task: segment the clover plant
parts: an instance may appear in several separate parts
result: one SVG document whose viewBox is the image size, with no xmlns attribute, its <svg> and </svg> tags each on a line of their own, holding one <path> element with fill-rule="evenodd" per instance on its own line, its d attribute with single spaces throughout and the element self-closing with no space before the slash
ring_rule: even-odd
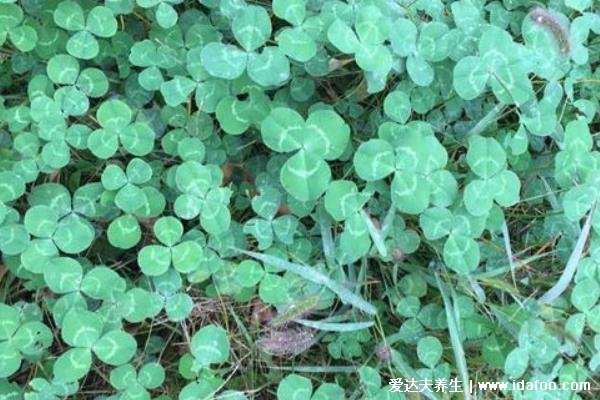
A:
<svg viewBox="0 0 600 400">
<path fill-rule="evenodd" d="M 486 381 L 590 382 L 593 387 L 562 391 L 507 389 L 501 395 L 517 399 L 585 399 L 596 392 L 600 361 L 600 151 L 600 5 L 590 0 L 351 0 L 104 0 L 0 0 L 0 399 L 51 400 L 86 397 L 95 400 L 297 399 L 302 400 L 409 398 L 395 389 L 392 379 Z M 479 389 L 461 396 L 469 400 L 490 396 Z M 451 396 L 434 390 L 423 396 L 435 400 Z"/>
</svg>

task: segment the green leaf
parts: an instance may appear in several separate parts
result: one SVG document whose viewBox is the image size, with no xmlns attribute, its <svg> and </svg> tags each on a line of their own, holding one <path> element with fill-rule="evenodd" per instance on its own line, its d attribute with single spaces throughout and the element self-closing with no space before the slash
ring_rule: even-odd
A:
<svg viewBox="0 0 600 400">
<path fill-rule="evenodd" d="M 0 201 L 4 203 L 14 200 L 18 199 L 25 191 L 25 182 L 16 175 L 8 171 L 2 171 L 0 174 Z"/>
<path fill-rule="evenodd" d="M 253 81 L 264 87 L 277 86 L 281 85 L 290 78 L 290 67 L 288 59 L 278 47 L 272 47 L 268 46 L 263 49 L 261 53 L 257 54 L 251 54 L 248 59 L 247 70 L 248 74 Z"/>
<path fill-rule="evenodd" d="M 277 17 L 286 21 L 293 25 L 300 25 L 304 20 L 306 13 L 306 0 L 274 0 L 272 3 L 273 12 Z"/>
<path fill-rule="evenodd" d="M 97 40 L 90 32 L 86 31 L 80 31 L 71 36 L 67 42 L 66 48 L 69 54 L 77 58 L 84 60 L 91 60 L 99 54 L 99 45 Z"/>
<path fill-rule="evenodd" d="M 359 48 L 360 44 L 358 38 L 355 33 L 347 24 L 340 19 L 336 19 L 329 27 L 327 33 L 328 40 L 338 49 L 342 52 L 348 54 L 355 53 Z"/>
<path fill-rule="evenodd" d="M 494 138 L 487 138 L 480 136 L 474 136 L 470 138 L 468 150 L 466 157 L 467 163 L 473 172 L 480 177 L 485 179 L 490 178 L 505 168 L 506 164 L 506 153 L 500 144 Z"/>
<path fill-rule="evenodd" d="M 277 390 L 277 400 L 284 400 L 291 399 L 298 400 L 310 400 L 312 393 L 312 385 L 309 379 L 299 375 L 294 374 L 290 374 L 283 379 L 279 384 Z"/>
<path fill-rule="evenodd" d="M 157 362 L 149 362 L 143 366 L 140 370 L 138 374 L 138 382 L 147 389 L 154 389 L 160 387 L 164 381 L 165 377 L 165 371 L 163 367 Z"/>
<path fill-rule="evenodd" d="M 100 337 L 103 327 L 103 323 L 98 315 L 90 311 L 79 309 L 72 309 L 71 311 L 67 312 L 62 321 L 61 333 L 64 341 L 71 346 L 76 347 L 81 347 L 90 348 Z"/>
<path fill-rule="evenodd" d="M 170 247 L 174 245 L 180 241 L 183 234 L 183 226 L 180 221 L 176 218 L 172 217 L 163 217 L 158 219 L 154 224 L 153 230 L 157 239 L 165 245 Z"/>
<path fill-rule="evenodd" d="M 68 254 L 77 254 L 87 249 L 91 244 L 95 237 L 95 231 L 91 224 L 85 219 L 76 214 L 72 213 L 63 218 L 59 221 L 55 232 L 53 238 L 56 245 L 60 250 Z"/>
<path fill-rule="evenodd" d="M 18 328 L 20 322 L 19 319 L 19 314 L 16 309 L 10 306 L 0 302 L 0 340 L 6 340 L 10 338 Z"/>
<path fill-rule="evenodd" d="M 245 7 L 236 14 L 232 22 L 231 27 L 234 37 L 247 52 L 254 51 L 265 43 L 271 35 L 271 21 L 268 14 L 264 8 L 258 6 L 250 5 Z"/>
<path fill-rule="evenodd" d="M 453 86 L 460 97 L 466 100 L 472 100 L 479 96 L 484 90 L 489 78 L 489 73 L 486 71 L 485 66 L 478 57 L 472 56 L 467 56 L 458 61 L 454 68 L 453 77 Z"/>
<path fill-rule="evenodd" d="M 313 38 L 309 35 L 301 28 L 287 28 L 279 32 L 276 37 L 279 49 L 288 57 L 299 62 L 306 62 L 312 59 L 317 53 L 317 46 Z"/>
<path fill-rule="evenodd" d="M 517 347 L 510 352 L 506 358 L 504 369 L 509 378 L 513 379 L 517 379 L 522 376 L 525 372 L 527 368 L 529 361 L 529 356 L 526 349 L 524 349 Z"/>
<path fill-rule="evenodd" d="M 86 29 L 94 35 L 99 37 L 106 38 L 114 36 L 117 30 L 117 22 L 113 15 L 112 11 L 108 8 L 103 6 L 96 6 L 88 13 L 86 20 Z"/>
<path fill-rule="evenodd" d="M 51 237 L 54 233 L 58 224 L 58 216 L 52 208 L 44 205 L 38 205 L 28 209 L 24 217 L 24 224 L 30 234 L 35 236 L 44 238 Z"/>
<path fill-rule="evenodd" d="M 219 364 L 228 360 L 230 348 L 227 332 L 219 326 L 211 324 L 202 328 L 193 335 L 191 342 L 191 350 L 192 354 L 198 363 L 203 366 L 208 366 L 211 364 Z"/>
<path fill-rule="evenodd" d="M 303 150 L 301 150 L 286 161 L 281 170 L 280 179 L 282 185 L 289 194 L 301 201 L 308 201 L 318 199 L 325 191 L 331 178 L 331 172 L 326 162 L 319 158 Z"/>
<path fill-rule="evenodd" d="M 272 149 L 279 152 L 289 152 L 300 148 L 302 144 L 302 136 L 305 130 L 305 123 L 301 115 L 291 109 L 282 107 L 278 107 L 272 109 L 268 116 L 261 122 L 261 132 L 262 138 L 266 145 Z"/>
<path fill-rule="evenodd" d="M 460 274 L 465 275 L 473 271 L 478 267 L 480 260 L 480 254 L 479 245 L 473 239 L 457 234 L 453 234 L 449 236 L 444 245 L 443 252 L 443 258 L 449 268 Z"/>
<path fill-rule="evenodd" d="M 46 69 L 48 77 L 56 84 L 71 85 L 76 82 L 80 71 L 79 63 L 76 58 L 65 54 L 59 54 L 51 58 L 48 62 Z"/>
<path fill-rule="evenodd" d="M 411 109 L 410 99 L 408 95 L 404 92 L 397 90 L 389 93 L 386 97 L 384 101 L 384 111 L 387 116 L 393 120 L 400 123 L 405 123 L 409 118 L 412 110 Z"/>
<path fill-rule="evenodd" d="M 434 368 L 438 363 L 442 355 L 443 348 L 441 342 L 436 337 L 430 336 L 419 339 L 417 346 L 417 353 L 419 360 L 429 368 Z"/>
<path fill-rule="evenodd" d="M 381 179 L 387 176 L 395 170 L 395 160 L 394 151 L 391 145 L 386 141 L 379 139 L 372 139 L 360 145 L 354 155 L 354 165 L 357 175 L 361 178 L 368 181 L 372 181 Z"/>
<path fill-rule="evenodd" d="M 123 249 L 129 249 L 135 246 L 141 239 L 141 231 L 140 226 L 136 218 L 131 215 L 127 214 L 116 218 L 110 224 L 107 230 L 107 236 L 110 244 L 115 247 Z"/>
<path fill-rule="evenodd" d="M 175 245 L 172 249 L 172 262 L 175 269 L 182 273 L 191 273 L 200 267 L 204 252 L 202 247 L 198 243 L 191 241 L 185 241 Z"/>
<path fill-rule="evenodd" d="M 171 263 L 171 253 L 169 248 L 158 245 L 149 245 L 142 248 L 139 252 L 137 258 L 138 263 L 143 273 L 148 276 L 158 276 L 164 274 L 168 269 Z"/>
<path fill-rule="evenodd" d="M 92 350 L 101 361 L 110 365 L 121 365 L 131 360 L 134 355 L 137 348 L 137 344 L 133 336 L 121 330 L 113 330 L 106 333 L 97 341 L 93 345 Z"/>
<path fill-rule="evenodd" d="M 119 130 L 126 126 L 131 122 L 133 115 L 129 106 L 124 102 L 120 100 L 107 100 L 101 104 L 96 113 L 96 118 L 102 127 L 111 130 Z"/>
<path fill-rule="evenodd" d="M 67 257 L 55 257 L 49 264 L 47 268 L 43 271 L 44 275 L 44 279 L 49 289 L 56 293 L 66 293 L 78 291 L 83 277 L 83 271 L 79 262 L 74 259 Z"/>
<path fill-rule="evenodd" d="M 56 361 L 54 365 L 54 378 L 63 382 L 74 382 L 85 376 L 90 370 L 92 363 L 91 351 L 86 348 L 71 348 L 61 355 Z"/>
<path fill-rule="evenodd" d="M 61 28 L 72 31 L 81 30 L 85 28 L 85 23 L 83 11 L 76 1 L 67 0 L 59 3 L 53 13 L 54 21 Z"/>
<path fill-rule="evenodd" d="M 235 46 L 216 42 L 210 42 L 202 49 L 201 58 L 203 66 L 210 75 L 219 78 L 230 80 L 240 77 L 246 68 L 247 56 L 248 55 Z"/>
<path fill-rule="evenodd" d="M 21 365 L 21 356 L 18 351 L 7 341 L 5 342 L 0 342 L 0 354 L 3 354 L 0 358 L 0 378 L 6 378 L 18 371 Z"/>
</svg>

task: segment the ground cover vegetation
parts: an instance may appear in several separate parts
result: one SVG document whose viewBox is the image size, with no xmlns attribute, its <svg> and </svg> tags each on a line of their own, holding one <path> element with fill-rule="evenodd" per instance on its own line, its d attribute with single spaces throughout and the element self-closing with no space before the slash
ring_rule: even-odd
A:
<svg viewBox="0 0 600 400">
<path fill-rule="evenodd" d="M 600 122 L 600 5 L 592 0 L 272 0 L 0 0 L 0 398 L 9 400 L 258 399 L 298 400 L 456 398 L 597 399 L 600 362 Z M 451 394 L 432 389 L 435 382 L 504 381 L 591 382 L 590 391 L 522 390 Z M 390 379 L 429 381 L 432 386 L 419 395 L 391 391 Z"/>
</svg>

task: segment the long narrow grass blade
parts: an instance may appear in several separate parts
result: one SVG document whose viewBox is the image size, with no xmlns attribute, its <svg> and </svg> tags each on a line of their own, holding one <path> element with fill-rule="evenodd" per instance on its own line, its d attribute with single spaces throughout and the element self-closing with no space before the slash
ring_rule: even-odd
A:
<svg viewBox="0 0 600 400">
<path fill-rule="evenodd" d="M 317 321 L 301 319 L 293 320 L 302 325 L 319 330 L 323 331 L 340 332 L 349 332 L 356 331 L 369 328 L 374 325 L 374 321 L 358 322 L 339 323 L 322 321 Z"/>
<path fill-rule="evenodd" d="M 447 319 L 447 323 L 453 350 L 455 357 L 457 367 L 462 381 L 465 385 L 470 381 L 464 350 L 458 322 L 455 317 L 455 310 L 449 296 L 447 287 L 440 278 L 439 274 L 435 274 L 438 287 L 440 291 L 444 305 Z M 471 395 L 468 391 L 464 391 L 464 400 L 471 400 Z"/>
<path fill-rule="evenodd" d="M 331 225 L 325 214 L 326 213 L 322 207 L 318 209 L 316 214 L 318 219 L 320 230 L 321 237 L 322 241 L 323 251 L 327 264 L 331 268 L 336 265 L 335 256 L 335 247 L 331 231 Z"/>
<path fill-rule="evenodd" d="M 363 210 L 361 214 L 367 226 L 367 228 L 375 246 L 382 257 L 387 257 L 387 250 L 385 244 L 384 239 L 381 232 L 373 223 L 370 216 Z"/>
<path fill-rule="evenodd" d="M 358 366 L 289 366 L 267 365 L 268 368 L 273 369 L 298 372 L 301 373 L 343 373 L 356 374 L 358 370 Z"/>
<path fill-rule="evenodd" d="M 374 306 L 342 285 L 334 281 L 313 267 L 297 264 L 281 259 L 277 257 L 240 249 L 235 249 L 238 251 L 251 257 L 266 263 L 274 265 L 280 268 L 298 275 L 307 280 L 322 285 L 326 287 L 339 296 L 340 300 L 346 304 L 350 304 L 370 315 L 374 315 L 378 312 Z"/>
<path fill-rule="evenodd" d="M 510 268 L 513 284 L 516 288 L 515 267 L 513 253 L 511 248 L 509 232 L 508 227 L 505 220 L 502 226 L 502 234 L 504 242 L 506 254 L 507 255 Z"/>
<path fill-rule="evenodd" d="M 574 248 L 569 258 L 564 270 L 556 284 L 539 298 L 539 302 L 542 304 L 551 304 L 567 289 L 575 273 L 581 259 L 585 245 L 586 244 L 590 233 L 592 217 L 595 209 L 595 203 L 589 212 L 581 232 Z"/>
</svg>

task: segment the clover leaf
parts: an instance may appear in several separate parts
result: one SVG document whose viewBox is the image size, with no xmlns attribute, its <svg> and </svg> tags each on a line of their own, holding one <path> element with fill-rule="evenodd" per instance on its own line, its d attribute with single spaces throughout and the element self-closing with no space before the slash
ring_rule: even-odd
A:
<svg viewBox="0 0 600 400">
<path fill-rule="evenodd" d="M 37 32 L 33 27 L 23 23 L 24 21 L 24 17 L 23 10 L 16 4 L 12 4 L 0 4 L 0 44 L 4 44 L 4 43 L 8 37 L 12 44 L 19 50 L 25 52 L 31 51 L 35 48 L 38 41 L 38 36 Z"/>
<path fill-rule="evenodd" d="M 345 398 L 344 391 L 341 387 L 336 384 L 330 383 L 323 383 L 313 392 L 312 384 L 310 380 L 297 374 L 290 374 L 283 379 L 278 386 L 277 391 L 277 399 L 280 400 L 291 398 L 297 399 L 316 400 L 320 400 L 331 399 L 340 400 Z"/>
<path fill-rule="evenodd" d="M 62 322 L 61 331 L 62 338 L 71 348 L 62 354 L 56 361 L 54 368 L 54 376 L 59 380 L 66 382 L 73 382 L 79 380 L 89 372 L 92 362 L 92 353 L 96 355 L 101 361 L 107 364 L 116 366 L 127 363 L 133 356 L 137 348 L 137 343 L 131 335 L 122 330 L 117 329 L 104 332 L 104 323 L 98 315 L 92 312 L 80 309 L 73 309 L 66 314 Z"/>
<path fill-rule="evenodd" d="M 475 240 L 482 232 L 485 226 L 485 218 L 478 217 L 474 217 L 463 210 L 459 210 L 454 213 L 446 208 L 437 207 L 433 207 L 424 211 L 419 218 L 419 223 L 427 240 L 436 240 L 447 237 L 443 247 L 443 258 L 448 267 L 461 274 L 467 274 L 475 270 L 478 266 L 480 262 L 480 250 L 479 245 Z"/>
<path fill-rule="evenodd" d="M 217 235 L 224 232 L 228 229 L 231 217 L 228 206 L 231 194 L 231 189 L 220 187 L 222 180 L 222 171 L 214 165 L 203 165 L 196 161 L 187 161 L 177 167 L 175 178 L 176 186 L 183 193 L 176 198 L 174 205 L 174 212 L 182 219 L 193 219 L 199 215 L 202 227 L 208 232 Z"/>
<path fill-rule="evenodd" d="M 191 344 L 191 352 L 195 360 L 199 367 L 206 367 L 212 364 L 221 364 L 229 359 L 230 346 L 226 331 L 222 327 L 212 324 L 203 327 L 192 337 Z"/>
<path fill-rule="evenodd" d="M 506 168 L 506 154 L 503 148 L 495 139 L 475 136 L 470 139 L 466 160 L 472 171 L 479 178 L 472 181 L 465 187 L 464 202 L 468 211 L 475 216 L 487 215 L 492 207 L 494 201 L 503 207 L 509 207 L 519 202 L 520 181 L 516 174 Z"/>
<path fill-rule="evenodd" d="M 52 344 L 53 338 L 52 333 L 48 327 L 39 321 L 22 321 L 18 311 L 15 308 L 0 302 L 0 355 L 0 378 L 5 378 L 17 372 L 20 367 L 23 358 L 34 360 L 39 357 L 42 351 L 47 348 Z"/>
<path fill-rule="evenodd" d="M 406 57 L 406 68 L 409 75 L 413 82 L 420 86 L 428 86 L 433 82 L 434 76 L 434 70 L 430 63 L 442 61 L 449 55 L 451 48 L 449 29 L 443 22 L 435 21 L 422 24 L 419 30 L 413 22 L 405 18 L 399 18 L 390 27 L 390 36 L 391 46 L 394 53 L 401 57 Z"/>
<path fill-rule="evenodd" d="M 350 129 L 339 115 L 330 110 L 320 110 L 311 112 L 306 121 L 296 112 L 288 108 L 274 108 L 261 125 L 261 133 L 263 140 L 267 146 L 276 151 L 285 153 L 296 151 L 286 162 L 281 169 L 280 179 L 281 183 L 287 192 L 298 200 L 303 201 L 314 200 L 321 196 L 326 189 L 331 178 L 331 170 L 325 160 L 333 160 L 341 156 L 348 143 Z"/>
<path fill-rule="evenodd" d="M 521 105 L 531 98 L 533 94 L 533 89 L 527 73 L 531 70 L 531 65 L 524 53 L 523 47 L 513 42 L 512 38 L 506 31 L 494 26 L 487 26 L 484 31 L 479 41 L 479 56 L 468 56 L 463 58 L 455 65 L 453 73 L 453 85 L 455 90 L 463 99 L 470 100 L 478 96 L 483 92 L 487 85 L 491 86 L 493 92 L 499 101 L 505 104 L 514 104 Z"/>
<path fill-rule="evenodd" d="M 91 152 L 96 156 L 103 159 L 111 158 L 118 150 L 120 145 L 131 154 L 137 156 L 143 156 L 151 152 L 154 145 L 155 135 L 152 129 L 146 124 L 142 122 L 132 122 L 133 114 L 130 107 L 121 100 L 107 100 L 101 104 L 96 113 L 96 117 L 101 128 L 93 131 L 89 136 L 87 144 Z"/>
<path fill-rule="evenodd" d="M 138 263 L 143 273 L 149 276 L 158 276 L 164 274 L 168 270 L 171 265 L 178 271 L 182 273 L 188 273 L 192 272 L 199 267 L 203 251 L 201 246 L 196 242 L 188 240 L 182 240 L 183 231 L 183 227 L 180 221 L 173 217 L 162 217 L 156 221 L 153 228 L 155 236 L 161 244 L 148 245 L 142 248 L 138 254 Z"/>
<path fill-rule="evenodd" d="M 133 398 L 141 397 L 144 398 L 150 398 L 148 391 L 160 387 L 164 381 L 165 377 L 165 372 L 163 367 L 157 362 L 147 362 L 137 372 L 133 365 L 129 364 L 122 365 L 112 370 L 110 374 L 110 382 L 112 386 L 119 390 L 122 396 L 127 396 Z"/>
<path fill-rule="evenodd" d="M 451 204 L 456 194 L 457 184 L 452 174 L 443 169 L 447 162 L 447 154 L 444 148 L 436 138 L 428 124 L 411 123 L 403 127 L 388 123 L 380 126 L 378 139 L 372 139 L 360 145 L 354 156 L 354 164 L 358 176 L 368 181 L 374 181 L 382 179 L 393 173 L 394 175 L 391 186 L 391 197 L 398 210 L 411 214 L 418 214 L 422 212 L 432 203 L 442 207 Z"/>
<path fill-rule="evenodd" d="M 181 321 L 188 317 L 195 306 L 190 296 L 180 290 L 182 286 L 182 280 L 179 272 L 174 269 L 170 269 L 166 272 L 159 276 L 153 276 L 152 281 L 156 289 L 157 298 L 161 303 L 170 321 Z"/>
<path fill-rule="evenodd" d="M 344 180 L 332 181 L 324 195 L 324 202 L 325 208 L 332 217 L 337 221 L 344 221 L 344 230 L 339 237 L 338 258 L 342 264 L 353 262 L 368 253 L 371 246 L 371 241 L 367 224 L 364 214 L 363 208 L 371 196 L 370 192 L 359 192 L 354 182 Z"/>
<path fill-rule="evenodd" d="M 79 4 L 70 0 L 66 0 L 59 3 L 53 14 L 55 24 L 68 31 L 76 32 L 68 39 L 66 46 L 67 52 L 73 56 L 85 60 L 92 59 L 98 55 L 100 48 L 97 38 L 109 38 L 115 35 L 117 28 L 117 22 L 111 10 L 104 6 L 97 6 L 91 9 L 86 17 L 83 10 Z"/>
<path fill-rule="evenodd" d="M 298 225 L 298 221 L 294 216 L 288 215 L 283 215 L 276 217 L 281 201 L 281 193 L 271 186 L 263 186 L 259 194 L 253 198 L 251 202 L 252 208 L 259 217 L 249 219 L 244 226 L 244 233 L 252 234 L 259 241 L 259 249 L 265 249 L 271 247 L 275 237 L 280 241 L 289 245 L 293 243 L 294 235 Z"/>
</svg>

